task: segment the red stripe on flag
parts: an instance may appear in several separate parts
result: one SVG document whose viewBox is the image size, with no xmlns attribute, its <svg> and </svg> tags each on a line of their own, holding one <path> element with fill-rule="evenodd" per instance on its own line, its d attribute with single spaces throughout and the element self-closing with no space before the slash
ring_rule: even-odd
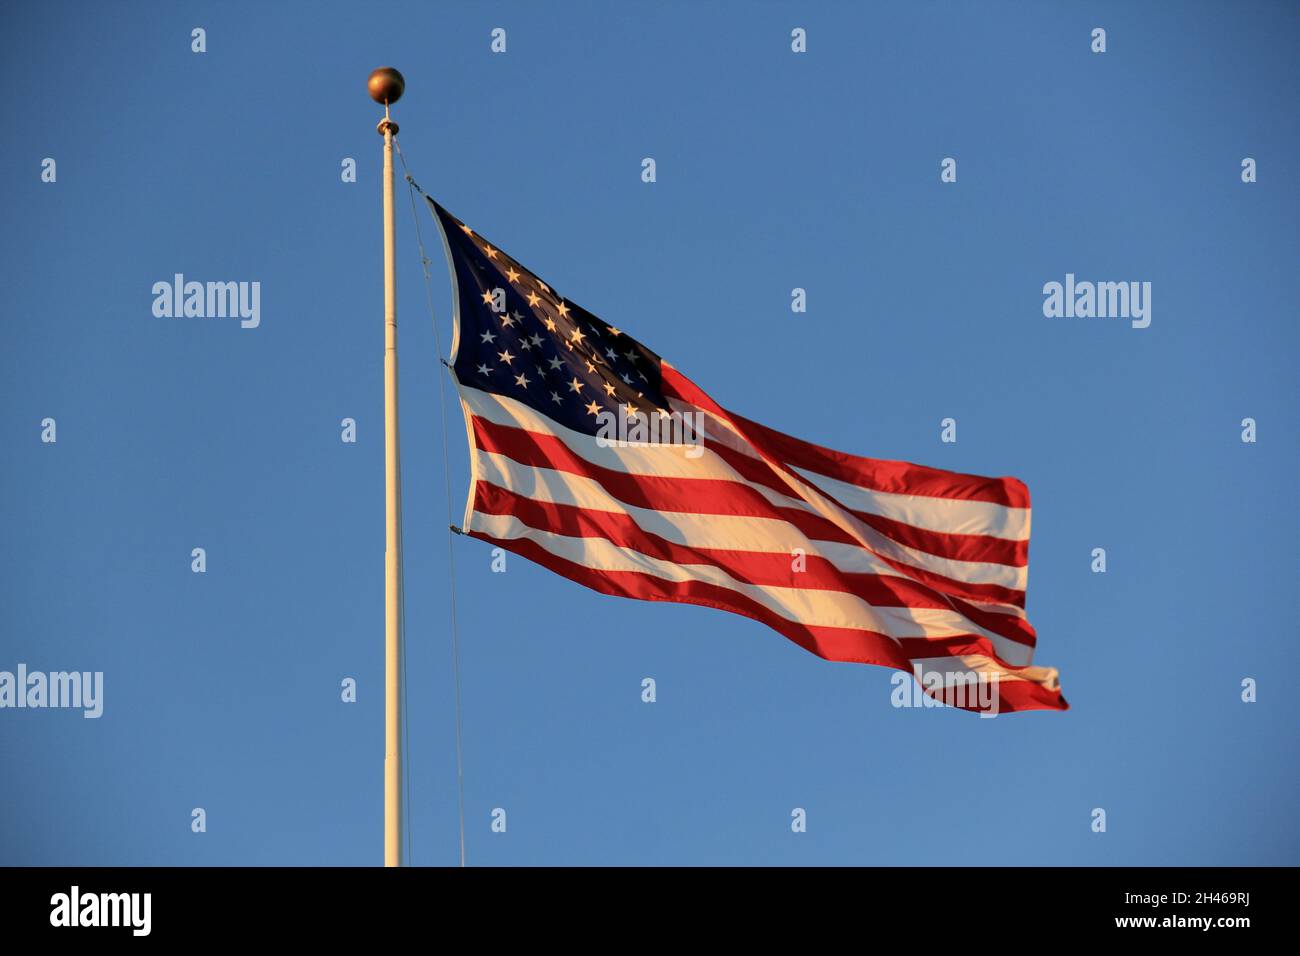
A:
<svg viewBox="0 0 1300 956">
<path fill-rule="evenodd" d="M 664 363 L 662 367 L 663 390 L 666 394 L 725 416 L 760 450 L 790 465 L 880 492 L 992 503 L 1019 508 L 1030 508 L 1030 495 L 1024 483 L 1012 477 L 993 478 L 957 473 L 904 462 L 853 456 L 795 438 L 723 409 L 677 370 Z"/>
<path fill-rule="evenodd" d="M 759 621 L 816 655 L 830 661 L 870 664 L 889 667 L 912 673 L 912 664 L 898 643 L 887 636 L 864 630 L 803 625 L 784 618 L 738 592 L 702 581 L 673 582 L 642 572 L 595 570 L 552 554 L 536 542 L 526 539 L 500 539 L 471 529 L 469 535 L 506 549 L 600 593 L 642 600 L 694 604 L 731 612 Z M 1001 712 L 1044 709 L 1065 710 L 1068 706 L 1060 693 L 1028 681 L 1007 681 L 999 684 L 999 703 Z"/>
<path fill-rule="evenodd" d="M 742 483 L 720 479 L 669 478 L 635 475 L 591 463 L 577 454 L 558 437 L 497 424 L 477 416 L 471 416 L 475 445 L 486 452 L 501 454 L 521 464 L 574 474 L 594 480 L 609 494 L 624 504 L 658 511 L 767 518 L 785 521 L 809 539 L 862 547 L 860 542 L 829 520 L 800 508 L 776 506 L 755 489 Z M 960 581 L 872 552 L 882 562 L 937 591 L 966 600 L 1024 606 L 1024 591 L 995 584 Z"/>
<path fill-rule="evenodd" d="M 879 532 L 908 547 L 947 559 L 971 562 L 997 563 L 1009 566 L 1022 567 L 1028 565 L 1028 541 L 1007 539 L 988 535 L 957 534 L 920 528 L 895 519 L 850 508 L 840 503 L 845 510 Z M 787 496 L 791 495 L 791 487 L 763 461 L 720 443 L 714 443 L 709 448 L 745 479 Z M 834 496 L 820 489 L 822 493 L 834 500 Z"/>
<path fill-rule="evenodd" d="M 804 571 L 794 571 L 790 554 L 695 547 L 676 543 L 641 528 L 630 515 L 536 500 L 480 479 L 475 485 L 473 510 L 482 514 L 512 516 L 532 528 L 574 538 L 598 537 L 652 558 L 684 566 L 704 564 L 721 569 L 740 582 L 761 586 L 833 591 L 853 595 L 877 607 L 953 610 L 993 633 L 1029 647 L 1035 646 L 1036 634 L 1027 621 L 1017 616 L 988 612 L 942 594 L 906 577 L 843 571 L 823 557 L 813 554 L 804 555 Z M 973 634 L 963 639 L 984 641 L 979 652 L 1001 659 L 996 648 L 986 638 Z"/>
</svg>

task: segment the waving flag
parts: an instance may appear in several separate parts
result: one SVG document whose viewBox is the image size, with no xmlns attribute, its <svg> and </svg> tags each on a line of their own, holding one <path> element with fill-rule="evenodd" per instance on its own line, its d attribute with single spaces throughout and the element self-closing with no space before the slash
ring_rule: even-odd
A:
<svg viewBox="0 0 1300 956">
<path fill-rule="evenodd" d="M 826 660 L 883 665 L 912 673 L 929 696 L 969 710 L 990 709 L 981 691 L 996 691 L 995 711 L 1066 709 L 1055 668 L 1031 666 L 1036 636 L 1024 613 L 1031 509 L 1027 488 L 1014 478 L 988 478 L 844 454 L 782 434 L 724 409 L 694 383 L 635 339 L 576 305 L 429 199 L 447 250 L 456 298 L 456 338 L 451 359 L 470 438 L 472 481 L 463 530 L 604 594 L 709 606 L 754 618 Z"/>
</svg>

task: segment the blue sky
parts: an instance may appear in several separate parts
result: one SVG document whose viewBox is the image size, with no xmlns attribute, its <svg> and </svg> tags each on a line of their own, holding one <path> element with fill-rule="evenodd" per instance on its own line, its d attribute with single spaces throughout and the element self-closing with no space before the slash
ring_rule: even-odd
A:
<svg viewBox="0 0 1300 956">
<path fill-rule="evenodd" d="M 843 451 L 1026 480 L 1035 501 L 1028 611 L 1039 633 L 1038 662 L 1058 666 L 1072 710 L 983 720 L 951 709 L 892 709 L 888 669 L 825 663 L 752 621 L 706 609 L 606 599 L 514 557 L 495 575 L 486 544 L 455 538 L 461 637 L 468 856 L 470 864 L 1291 864 L 1298 863 L 1295 538 L 1295 296 L 1300 12 L 1289 4 L 525 4 L 355 4 L 9 4 L 1 15 L 5 314 L 0 355 L 0 669 L 104 671 L 104 713 L 0 710 L 0 864 L 376 864 L 382 861 L 383 505 L 380 142 L 364 79 L 379 64 L 403 70 L 408 90 L 394 113 L 414 176 L 441 203 L 584 307 L 636 335 L 731 409 Z M 457 833 L 446 523 L 436 378 L 450 339 L 450 288 L 430 218 L 422 211 L 443 342 L 434 342 L 405 189 L 398 222 L 413 862 L 455 863 Z M 1066 276 L 1152 282 L 1152 324 L 1043 317 L 1041 287 Z M 195 280 L 261 281 L 261 324 L 153 317 L 151 286 L 180 272 Z M 461 516 L 467 475 L 463 426 L 449 408 L 453 515 Z M 808 313 L 790 313 L 791 288 L 808 289 Z M 942 158 L 958 160 L 958 183 L 939 183 Z M 939 442 L 943 417 L 958 420 L 958 443 Z M 340 442 L 341 418 L 357 419 L 357 444 Z M 1107 549 L 1108 573 L 1090 573 L 1092 548 Z M 1240 702 L 1242 678 L 1258 680 L 1258 703 Z M 1090 53 L 1090 30 L 1107 29 L 1107 53 Z M 808 30 L 808 53 L 789 51 L 795 26 Z M 489 52 L 492 28 L 507 30 L 507 53 Z M 1245 156 L 1258 160 L 1258 183 L 1240 182 Z M 207 573 L 190 572 L 192 548 L 207 549 Z M 808 832 L 790 832 L 793 807 L 807 809 Z M 342 678 L 358 681 L 358 702 L 340 702 Z M 192 28 L 207 30 L 207 53 L 190 52 Z M 192 808 L 207 810 L 207 833 L 190 832 Z M 1258 442 L 1240 441 L 1242 418 L 1258 421 Z M 43 418 L 57 420 L 57 444 L 40 442 Z M 644 676 L 657 680 L 658 702 L 640 702 Z M 57 160 L 57 183 L 40 181 L 42 158 Z M 640 181 L 642 158 L 656 159 L 658 182 Z M 357 183 L 340 181 L 343 158 L 357 159 Z M 507 833 L 489 832 L 495 807 L 507 810 Z M 1107 833 L 1090 831 L 1094 807 L 1107 810 Z"/>
</svg>

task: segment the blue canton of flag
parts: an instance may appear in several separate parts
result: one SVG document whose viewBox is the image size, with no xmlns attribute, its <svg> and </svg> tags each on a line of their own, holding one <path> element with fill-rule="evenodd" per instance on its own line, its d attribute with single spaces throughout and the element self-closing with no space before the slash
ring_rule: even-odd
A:
<svg viewBox="0 0 1300 956">
<path fill-rule="evenodd" d="M 625 420 L 639 414 L 671 414 L 661 387 L 660 357 L 632 338 L 564 297 L 431 200 L 427 199 L 442 229 L 453 268 L 459 320 L 453 367 L 460 383 L 518 400 L 574 431 L 595 435 L 601 423 L 601 411 Z"/>
</svg>

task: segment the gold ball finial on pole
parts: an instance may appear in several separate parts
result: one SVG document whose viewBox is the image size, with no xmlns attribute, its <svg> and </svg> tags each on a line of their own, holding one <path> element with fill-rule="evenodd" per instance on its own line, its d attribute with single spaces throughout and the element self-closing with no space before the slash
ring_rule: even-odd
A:
<svg viewBox="0 0 1300 956">
<path fill-rule="evenodd" d="M 383 105 L 388 106 L 397 101 L 403 93 L 405 84 L 402 74 L 394 68 L 388 67 L 381 67 L 371 73 L 368 80 L 368 92 L 372 99 Z"/>
<path fill-rule="evenodd" d="M 389 107 L 400 98 L 404 91 L 404 79 L 399 71 L 390 67 L 381 67 L 371 72 L 368 81 L 368 92 L 372 99 L 385 106 L 384 119 L 380 121 L 377 130 L 381 135 L 395 134 L 399 131 L 397 124 L 392 121 L 389 114 Z"/>
</svg>

